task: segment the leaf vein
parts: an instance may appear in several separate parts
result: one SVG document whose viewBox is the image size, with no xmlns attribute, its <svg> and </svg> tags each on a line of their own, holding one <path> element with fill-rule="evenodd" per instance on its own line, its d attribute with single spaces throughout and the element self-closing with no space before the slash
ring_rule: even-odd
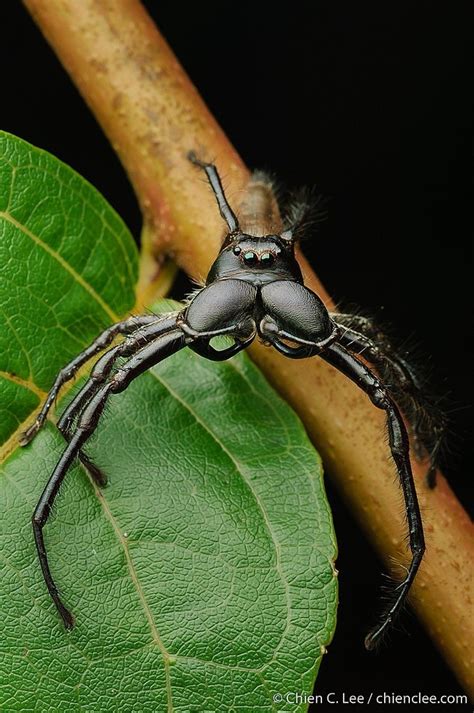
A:
<svg viewBox="0 0 474 713">
<path fill-rule="evenodd" d="M 115 323 L 119 318 L 96 291 L 63 257 L 27 228 L 15 219 L 11 214 L 0 211 L 0 217 L 8 222 L 26 235 L 44 250 L 60 264 L 62 268 L 66 270 L 72 276 L 75 281 L 83 287 L 99 305 L 111 320 L 112 319 Z"/>
<path fill-rule="evenodd" d="M 167 693 L 168 699 L 168 713 L 172 713 L 173 709 L 170 669 L 170 655 L 165 646 L 159 634 L 157 626 L 153 614 L 147 601 L 130 553 L 130 549 L 127 541 L 124 537 L 104 495 L 88 473 L 90 482 L 107 518 L 110 522 L 114 530 L 118 540 L 124 552 L 131 579 L 136 590 L 149 625 L 153 640 L 158 647 L 162 655 L 163 659 Z"/>
<path fill-rule="evenodd" d="M 28 379 L 24 379 L 18 376 L 6 371 L 0 370 L 0 378 L 3 378 L 31 391 L 41 399 L 45 398 L 48 393 L 44 391 L 39 387 L 32 381 Z"/>
<path fill-rule="evenodd" d="M 102 224 L 109 230 L 120 247 L 127 264 L 127 269 L 132 283 L 136 282 L 136 278 L 131 260 L 122 237 L 124 231 L 117 232 L 112 227 L 106 218 L 89 199 L 85 197 L 84 192 L 65 182 L 61 176 L 45 167 L 34 163 L 27 163 L 19 165 L 14 164 L 5 157 L 1 157 L 13 170 L 13 179 L 18 169 L 26 169 L 31 168 L 36 170 L 40 170 L 43 174 L 50 176 L 61 186 L 75 195 L 95 214 Z M 73 169 L 67 165 L 68 170 L 72 171 L 75 179 L 79 179 L 84 182 L 90 188 L 95 191 L 97 190 Z M 35 146 L 35 151 L 49 158 L 48 152 Z M 12 179 L 11 186 L 11 191 L 8 203 L 9 207 L 13 190 L 13 185 L 14 181 Z M 116 214 L 119 219 L 121 218 Z"/>
<path fill-rule="evenodd" d="M 275 550 L 276 562 L 275 568 L 279 575 L 285 590 L 286 598 L 286 624 L 279 643 L 277 645 L 275 651 L 279 648 L 289 630 L 291 623 L 291 599 L 289 585 L 288 581 L 282 569 L 280 545 L 273 530 L 267 513 L 261 501 L 244 472 L 245 468 L 232 454 L 218 437 L 183 398 L 178 394 L 152 369 L 150 372 L 168 391 L 191 415 L 195 420 L 211 437 L 227 456 L 234 465 L 238 474 L 242 477 L 253 497 L 261 513 L 267 529 L 269 533 Z"/>
</svg>

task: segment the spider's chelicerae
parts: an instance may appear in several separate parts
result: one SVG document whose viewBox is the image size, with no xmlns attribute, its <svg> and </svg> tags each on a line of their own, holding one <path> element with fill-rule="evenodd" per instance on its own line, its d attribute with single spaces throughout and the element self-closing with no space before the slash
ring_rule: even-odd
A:
<svg viewBox="0 0 474 713">
<path fill-rule="evenodd" d="M 360 316 L 328 312 L 320 298 L 303 284 L 302 274 L 294 253 L 295 242 L 306 224 L 311 205 L 306 201 L 293 202 L 281 229 L 267 235 L 257 228 L 244 231 L 227 201 L 215 165 L 200 161 L 192 151 L 188 158 L 206 173 L 228 231 L 218 256 L 211 268 L 204 287 L 195 293 L 181 311 L 163 316 L 148 314 L 128 318 L 109 327 L 87 348 L 60 371 L 35 422 L 22 436 L 22 445 L 26 445 L 40 429 L 63 384 L 74 377 L 80 367 L 95 355 L 109 347 L 94 365 L 88 380 L 60 417 L 57 425 L 67 445 L 48 482 L 33 514 L 34 537 L 46 585 L 66 628 L 73 627 L 73 617 L 63 603 L 51 574 L 44 542 L 43 531 L 59 488 L 76 456 L 100 485 L 105 483 L 104 476 L 82 449 L 95 430 L 109 397 L 126 389 L 132 380 L 157 363 L 186 346 L 209 360 L 224 360 L 244 349 L 257 337 L 289 358 L 322 357 L 357 384 L 369 397 L 374 405 L 386 412 L 390 448 L 398 473 L 405 501 L 412 558 L 404 579 L 396 584 L 378 623 L 366 637 L 367 649 L 373 647 L 401 609 L 419 567 L 425 548 L 422 523 L 409 458 L 409 439 L 400 408 L 410 424 L 416 449 L 426 450 L 431 458 L 427 481 L 434 487 L 435 463 L 441 439 L 442 424 L 437 422 L 410 368 L 369 320 Z M 257 197 L 247 210 L 254 218 L 268 213 L 274 200 L 270 184 L 261 173 L 254 180 L 267 196 L 266 202 Z M 234 345 L 218 351 L 210 343 L 218 334 L 233 337 Z M 123 336 L 121 343 L 111 346 L 117 336 Z M 376 367 L 374 372 L 366 362 Z"/>
</svg>

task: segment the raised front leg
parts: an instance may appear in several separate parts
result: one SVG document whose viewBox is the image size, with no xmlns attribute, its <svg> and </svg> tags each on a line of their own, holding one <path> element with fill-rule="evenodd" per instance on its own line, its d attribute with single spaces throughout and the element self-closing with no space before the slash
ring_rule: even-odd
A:
<svg viewBox="0 0 474 713">
<path fill-rule="evenodd" d="M 218 172 L 214 164 L 204 162 L 198 159 L 195 153 L 192 150 L 188 155 L 189 160 L 195 165 L 205 171 L 207 178 L 217 201 L 220 213 L 222 217 L 225 221 L 231 233 L 239 232 L 239 225 L 236 216 L 229 204 L 226 198 Z"/>
</svg>

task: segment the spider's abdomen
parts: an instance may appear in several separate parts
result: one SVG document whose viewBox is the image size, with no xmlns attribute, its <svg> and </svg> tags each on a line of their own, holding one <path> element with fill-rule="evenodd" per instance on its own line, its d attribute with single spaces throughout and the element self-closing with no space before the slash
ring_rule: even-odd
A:
<svg viewBox="0 0 474 713">
<path fill-rule="evenodd" d="M 266 285 L 261 288 L 261 300 L 264 312 L 275 322 L 279 329 L 302 339 L 313 341 L 320 341 L 330 336 L 333 330 L 333 326 L 327 310 L 320 298 L 305 286 L 297 282 L 279 280 Z"/>
<path fill-rule="evenodd" d="M 253 315 L 257 294 L 257 288 L 245 281 L 233 279 L 224 279 L 212 283 L 196 295 L 186 310 L 184 316 L 189 327 L 198 332 L 206 332 L 224 329 L 248 320 L 249 316 Z"/>
</svg>

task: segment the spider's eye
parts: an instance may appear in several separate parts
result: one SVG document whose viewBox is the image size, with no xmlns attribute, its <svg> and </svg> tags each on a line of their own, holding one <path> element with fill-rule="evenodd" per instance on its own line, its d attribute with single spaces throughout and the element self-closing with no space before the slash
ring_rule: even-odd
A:
<svg viewBox="0 0 474 713">
<path fill-rule="evenodd" d="M 251 266 L 257 264 L 258 260 L 257 254 L 253 251 L 249 251 L 244 254 L 243 259 L 245 264 Z"/>
<path fill-rule="evenodd" d="M 273 264 L 275 260 L 275 256 L 271 253 L 270 252 L 266 253 L 263 253 L 260 257 L 260 262 L 262 267 L 269 267 Z"/>
<path fill-rule="evenodd" d="M 233 249 L 234 256 L 235 255 L 239 255 L 241 252 L 241 248 L 239 246 L 235 246 Z"/>
</svg>

